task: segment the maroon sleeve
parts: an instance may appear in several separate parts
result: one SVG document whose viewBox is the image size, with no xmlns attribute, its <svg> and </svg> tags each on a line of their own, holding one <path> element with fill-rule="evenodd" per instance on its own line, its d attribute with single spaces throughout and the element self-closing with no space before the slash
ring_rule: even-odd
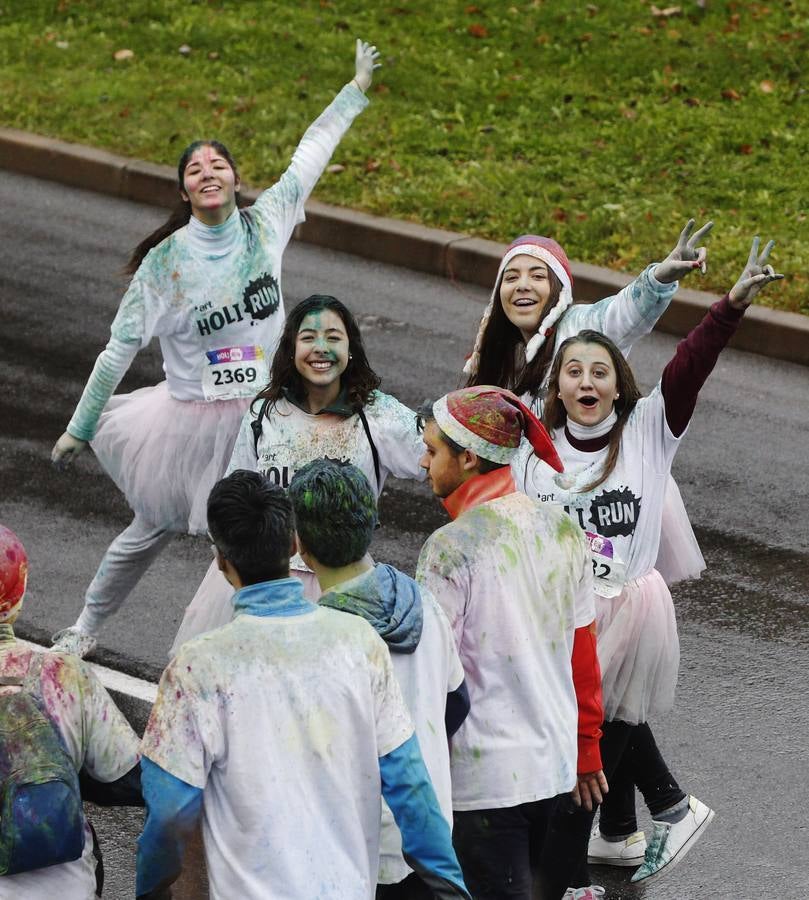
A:
<svg viewBox="0 0 809 900">
<path fill-rule="evenodd" d="M 678 344 L 674 356 L 666 366 L 661 377 L 661 389 L 664 400 L 666 420 L 673 435 L 678 438 L 685 430 L 693 413 L 699 392 L 715 365 L 719 355 L 735 332 L 745 311 L 731 307 L 727 294 L 723 299 L 713 304 L 701 322 Z"/>
</svg>

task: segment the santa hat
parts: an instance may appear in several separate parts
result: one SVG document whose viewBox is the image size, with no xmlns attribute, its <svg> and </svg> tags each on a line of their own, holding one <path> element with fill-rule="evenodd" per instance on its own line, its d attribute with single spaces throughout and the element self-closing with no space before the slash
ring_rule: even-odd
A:
<svg viewBox="0 0 809 900">
<path fill-rule="evenodd" d="M 19 611 L 21 606 L 26 587 L 28 568 L 27 555 L 23 546 L 16 534 L 4 526 L 0 524 L 0 623 L 13 619 Z"/>
<path fill-rule="evenodd" d="M 558 471 L 563 471 L 563 466 L 548 433 L 542 424 L 524 403 L 513 393 L 504 389 L 487 385 L 469 387 L 447 394 L 433 405 L 433 414 L 437 425 L 447 437 L 463 448 L 471 450 L 482 458 L 496 463 L 507 464 L 516 456 L 523 435 L 530 442 L 537 456 Z"/>
<path fill-rule="evenodd" d="M 527 343 L 525 353 L 526 362 L 531 363 L 561 316 L 572 305 L 572 286 L 573 282 L 569 261 L 562 247 L 554 240 L 544 236 L 524 235 L 519 237 L 510 244 L 501 260 L 491 297 L 482 317 L 476 337 L 473 351 L 464 367 L 464 372 L 469 375 L 475 374 L 479 368 L 481 344 L 494 304 L 500 302 L 499 292 L 504 270 L 510 261 L 517 255 L 528 255 L 545 262 L 558 278 L 562 285 L 558 301 L 540 322 L 537 332 Z"/>
</svg>

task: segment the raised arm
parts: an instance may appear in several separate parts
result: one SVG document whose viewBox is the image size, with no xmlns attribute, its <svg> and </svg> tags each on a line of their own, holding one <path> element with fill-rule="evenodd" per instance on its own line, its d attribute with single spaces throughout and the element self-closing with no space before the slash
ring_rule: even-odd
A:
<svg viewBox="0 0 809 900">
<path fill-rule="evenodd" d="M 323 172 L 339 142 L 356 117 L 368 104 L 365 93 L 372 81 L 373 71 L 381 65 L 376 47 L 357 39 L 355 51 L 355 74 L 329 105 L 307 129 L 293 154 L 290 165 L 277 183 L 261 194 L 254 207 L 262 218 L 272 219 L 273 225 L 286 238 L 290 237 L 293 227 L 304 219 L 303 206 Z"/>
<path fill-rule="evenodd" d="M 678 287 L 678 281 L 696 269 L 705 272 L 707 254 L 706 247 L 698 246 L 714 226 L 710 221 L 694 232 L 695 221 L 691 219 L 684 227 L 674 248 L 661 263 L 652 263 L 633 281 L 617 294 L 590 305 L 585 304 L 572 306 L 563 320 L 564 328 L 557 333 L 557 343 L 583 329 L 597 330 L 611 338 L 625 355 L 629 353 L 635 341 L 649 333 L 667 308 Z"/>
<path fill-rule="evenodd" d="M 776 274 L 767 260 L 775 242 L 770 240 L 759 255 L 759 237 L 755 236 L 745 268 L 734 286 L 723 299 L 713 304 L 704 318 L 678 345 L 674 356 L 665 368 L 661 380 L 661 389 L 665 405 L 666 420 L 673 435 L 677 438 L 684 432 L 693 413 L 699 392 L 716 363 L 719 355 L 735 332 L 744 313 L 760 290 L 766 285 L 785 276 Z"/>
</svg>

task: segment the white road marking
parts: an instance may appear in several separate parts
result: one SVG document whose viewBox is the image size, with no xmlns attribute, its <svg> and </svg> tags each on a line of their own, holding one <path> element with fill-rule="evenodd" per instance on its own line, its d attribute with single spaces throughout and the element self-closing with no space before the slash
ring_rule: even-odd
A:
<svg viewBox="0 0 809 900">
<path fill-rule="evenodd" d="M 140 679 L 94 663 L 87 663 L 106 688 L 151 704 L 155 702 L 157 691 L 157 683 Z M 18 641 L 36 651 L 47 651 L 51 649 L 25 640 Z"/>
</svg>

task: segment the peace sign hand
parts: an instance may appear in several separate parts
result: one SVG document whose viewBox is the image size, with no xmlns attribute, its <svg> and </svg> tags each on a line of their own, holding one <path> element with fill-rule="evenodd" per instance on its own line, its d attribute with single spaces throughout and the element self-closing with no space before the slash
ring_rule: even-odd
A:
<svg viewBox="0 0 809 900">
<path fill-rule="evenodd" d="M 363 41 L 358 38 L 356 41 L 355 62 L 356 71 L 354 80 L 360 90 L 366 92 L 372 82 L 373 72 L 381 66 L 381 62 L 379 62 L 380 54 L 377 50 L 376 46 Z"/>
<path fill-rule="evenodd" d="M 707 249 L 703 246 L 697 246 L 709 233 L 713 227 L 713 222 L 709 221 L 692 234 L 695 223 L 693 218 L 687 222 L 680 235 L 676 245 L 667 257 L 657 265 L 654 271 L 655 278 L 662 283 L 668 284 L 681 279 L 697 268 L 705 275 L 706 268 Z"/>
<path fill-rule="evenodd" d="M 729 293 L 729 301 L 731 306 L 739 310 L 745 310 L 763 287 L 774 281 L 783 279 L 785 275 L 776 273 L 771 265 L 767 264 L 767 260 L 774 245 L 774 241 L 768 241 L 760 255 L 758 251 L 760 242 L 759 236 L 754 236 L 745 268 L 734 286 Z"/>
</svg>

